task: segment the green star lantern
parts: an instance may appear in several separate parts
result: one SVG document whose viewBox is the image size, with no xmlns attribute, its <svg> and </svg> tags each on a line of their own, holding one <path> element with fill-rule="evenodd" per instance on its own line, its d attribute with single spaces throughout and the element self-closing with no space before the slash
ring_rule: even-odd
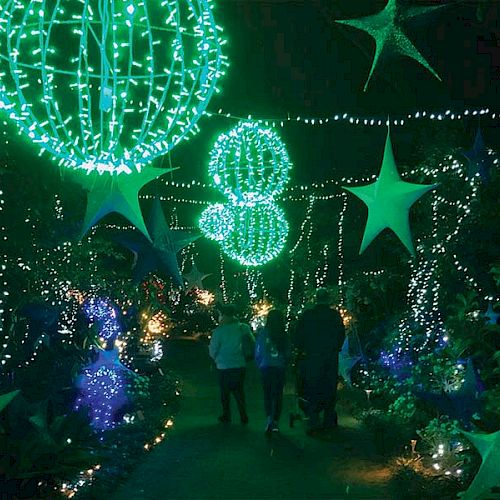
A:
<svg viewBox="0 0 500 500">
<path fill-rule="evenodd" d="M 211 0 L 5 0 L 0 8 L 0 107 L 28 139 L 64 167 L 116 174 L 138 172 L 155 158 L 168 152 L 181 141 L 197 131 L 197 122 L 203 114 L 227 63 L 221 51 L 220 28 L 214 21 Z"/>
<path fill-rule="evenodd" d="M 409 219 L 409 211 L 412 205 L 422 196 L 429 191 L 436 188 L 439 184 L 423 185 L 405 182 L 400 177 L 395 163 L 389 130 L 386 139 L 383 161 L 379 176 L 376 182 L 363 187 L 342 187 L 346 190 L 354 194 L 364 202 L 368 209 L 368 217 L 360 250 L 360 255 L 367 247 L 384 229 L 389 228 L 395 233 L 410 253 L 415 255 L 411 234 Z"/>
<path fill-rule="evenodd" d="M 444 6 L 444 5 L 419 7 L 413 7 L 407 6 L 400 0 L 388 0 L 385 8 L 376 14 L 355 19 L 339 20 L 335 21 L 355 28 L 364 31 L 374 39 L 375 43 L 375 53 L 370 71 L 363 90 L 366 91 L 371 78 L 376 68 L 383 58 L 395 54 L 399 54 L 411 58 L 423 66 L 433 75 L 438 79 L 441 80 L 439 76 L 429 64 L 424 57 L 406 35 L 402 27 L 402 23 L 419 15 L 429 13 Z"/>
</svg>

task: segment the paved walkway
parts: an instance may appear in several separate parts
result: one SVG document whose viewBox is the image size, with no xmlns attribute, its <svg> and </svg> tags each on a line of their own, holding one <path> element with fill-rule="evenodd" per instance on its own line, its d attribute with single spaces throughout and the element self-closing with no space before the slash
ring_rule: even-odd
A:
<svg viewBox="0 0 500 500">
<path fill-rule="evenodd" d="M 194 341 L 173 341 L 167 353 L 173 369 L 179 374 L 183 384 L 183 398 L 180 411 L 168 439 L 151 451 L 113 498 L 117 500 L 154 499 L 158 500 L 211 499 L 231 500 L 244 499 L 254 500 L 265 499 L 390 499 L 385 487 L 389 471 L 378 463 L 372 452 L 369 438 L 358 429 L 356 421 L 343 415 L 340 408 L 339 422 L 340 426 L 330 439 L 313 439 L 305 436 L 301 421 L 292 430 L 288 425 L 288 413 L 294 406 L 293 388 L 287 386 L 280 434 L 267 438 L 264 433 L 265 420 L 263 413 L 261 388 L 257 371 L 253 366 L 248 370 L 246 388 L 250 425 L 242 426 L 238 421 L 228 426 L 219 424 L 216 419 L 220 412 L 216 375 L 208 358 L 205 345 Z M 233 422 L 237 414 L 233 400 Z"/>
</svg>

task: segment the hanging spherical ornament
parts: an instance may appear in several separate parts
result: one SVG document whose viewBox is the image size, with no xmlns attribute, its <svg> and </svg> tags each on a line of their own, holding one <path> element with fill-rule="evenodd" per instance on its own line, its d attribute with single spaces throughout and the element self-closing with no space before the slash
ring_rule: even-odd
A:
<svg viewBox="0 0 500 500">
<path fill-rule="evenodd" d="M 251 122 L 241 122 L 229 132 L 221 134 L 214 145 L 210 155 L 209 168 L 209 175 L 215 187 L 229 198 L 230 203 L 252 206 L 256 203 L 267 202 L 281 193 L 289 179 L 289 171 L 292 166 L 284 144 L 276 132 L 269 128 L 262 127 L 259 123 Z"/>
<path fill-rule="evenodd" d="M 73 169 L 115 173 L 139 171 L 155 158 L 168 152 L 181 141 L 197 131 L 197 122 L 204 112 L 227 63 L 221 51 L 220 29 L 214 21 L 211 0 L 73 0 L 5 0 L 0 9 L 0 107 L 28 138 L 60 164 Z"/>
<path fill-rule="evenodd" d="M 222 248 L 227 255 L 245 266 L 261 266 L 272 260 L 283 250 L 288 233 L 288 226 L 283 209 L 273 203 L 258 204 L 254 207 L 244 207 L 235 206 L 231 208 L 234 216 L 234 226 L 230 234 L 221 241 Z"/>
<path fill-rule="evenodd" d="M 229 235 L 233 228 L 234 224 L 234 217 L 230 208 L 222 204 L 211 204 L 202 213 L 199 220 L 198 225 L 204 236 L 215 241 L 221 241 Z"/>
</svg>

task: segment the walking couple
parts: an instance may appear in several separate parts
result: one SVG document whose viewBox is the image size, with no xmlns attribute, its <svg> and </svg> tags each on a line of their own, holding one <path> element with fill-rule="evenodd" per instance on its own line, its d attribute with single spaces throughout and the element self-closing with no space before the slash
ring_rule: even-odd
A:
<svg viewBox="0 0 500 500">
<path fill-rule="evenodd" d="M 219 326 L 214 330 L 209 347 L 209 353 L 216 363 L 221 394 L 222 412 L 219 421 L 225 423 L 231 422 L 230 395 L 234 395 L 243 425 L 248 423 L 244 391 L 244 382 L 247 362 L 255 358 L 258 367 L 261 373 L 264 396 L 264 405 L 267 419 L 265 432 L 277 432 L 281 413 L 286 370 L 291 358 L 291 343 L 287 335 L 283 314 L 277 310 L 270 311 L 266 319 L 265 326 L 257 331 L 256 342 L 249 326 L 238 321 L 235 306 L 229 304 L 220 307 Z M 304 312 L 297 323 L 294 346 L 298 355 L 296 360 L 298 391 L 305 402 L 304 409 L 307 419 L 309 431 L 314 432 L 320 427 L 319 414 L 324 411 L 323 427 L 331 427 L 336 425 L 335 407 L 338 371 L 338 354 L 344 339 L 344 328 L 339 313 L 328 306 L 328 292 L 324 289 L 318 289 L 316 295 L 316 305 Z"/>
</svg>

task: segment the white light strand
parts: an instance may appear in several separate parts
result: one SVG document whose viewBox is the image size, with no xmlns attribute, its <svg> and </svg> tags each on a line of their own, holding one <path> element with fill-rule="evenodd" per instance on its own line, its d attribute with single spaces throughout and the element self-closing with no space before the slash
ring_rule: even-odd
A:
<svg viewBox="0 0 500 500">
<path fill-rule="evenodd" d="M 461 120 L 478 116 L 495 120 L 500 117 L 500 113 L 486 108 L 480 108 L 478 109 L 467 109 L 460 111 L 447 110 L 443 112 L 418 111 L 401 115 L 397 117 L 391 116 L 390 118 L 377 116 L 368 117 L 349 113 L 333 113 L 327 116 L 319 117 L 314 117 L 292 116 L 288 114 L 286 117 L 276 117 L 256 118 L 251 115 L 245 118 L 224 111 L 220 109 L 216 112 L 208 112 L 209 116 L 217 116 L 239 121 L 248 119 L 256 122 L 268 127 L 284 127 L 293 123 L 297 123 L 312 126 L 320 126 L 340 122 L 352 125 L 367 126 L 371 127 L 376 126 L 403 126 L 413 121 L 418 120 L 440 121 L 447 120 Z"/>
<path fill-rule="evenodd" d="M 347 207 L 348 197 L 346 193 L 343 193 L 343 203 L 339 218 L 338 227 L 338 242 L 337 246 L 338 268 L 338 281 L 337 281 L 339 292 L 339 305 L 344 306 L 345 297 L 344 288 L 344 265 L 343 242 L 343 224 Z"/>
</svg>

